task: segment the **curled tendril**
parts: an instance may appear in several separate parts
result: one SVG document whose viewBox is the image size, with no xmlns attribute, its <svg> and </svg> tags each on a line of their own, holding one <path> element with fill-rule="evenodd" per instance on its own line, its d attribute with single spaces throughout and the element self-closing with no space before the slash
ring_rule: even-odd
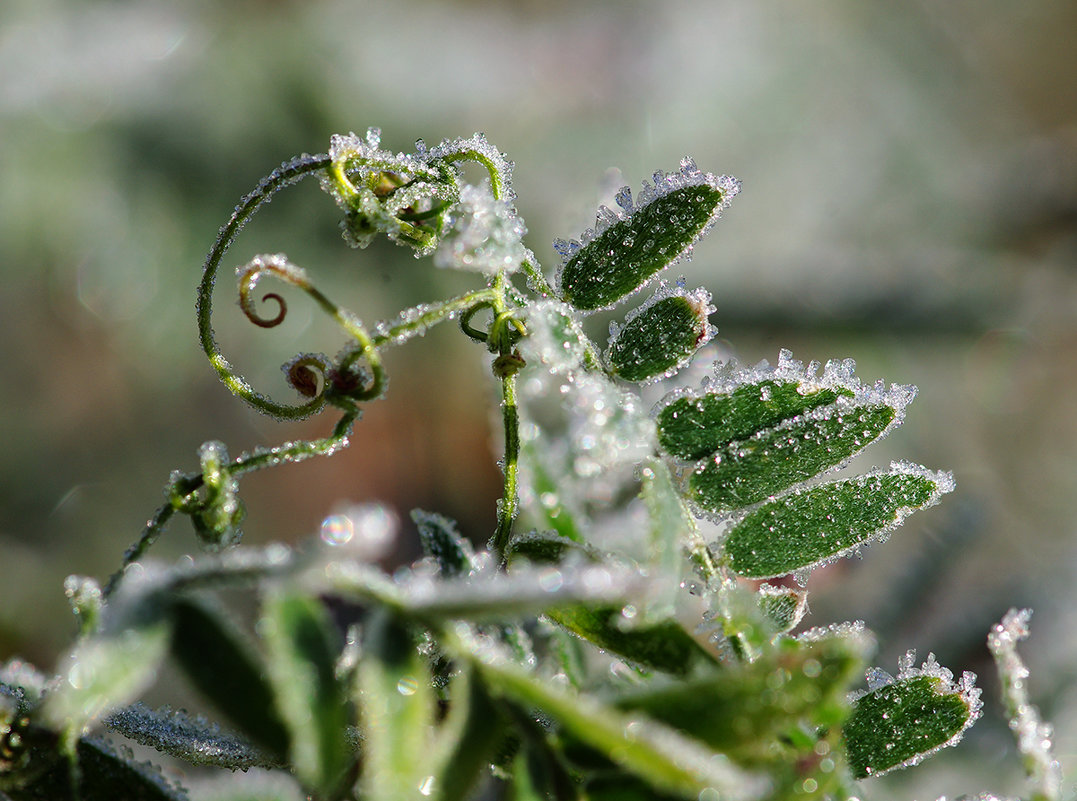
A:
<svg viewBox="0 0 1077 801">
<path fill-rule="evenodd" d="M 284 364 L 282 368 L 289 385 L 305 398 L 317 398 L 326 384 L 326 378 L 333 369 L 329 359 L 323 354 L 304 353 L 298 355 Z"/>
<path fill-rule="evenodd" d="M 360 347 L 346 349 L 341 355 L 337 366 L 328 374 L 331 387 L 327 399 L 334 403 L 337 398 L 357 402 L 373 400 L 385 392 L 386 379 L 379 362 L 370 363 L 368 349 Z M 371 369 L 368 369 L 360 360 L 365 360 Z"/>
<path fill-rule="evenodd" d="M 287 313 L 287 304 L 280 294 L 272 292 L 263 296 L 262 301 L 275 301 L 278 306 L 278 313 L 274 318 L 261 317 L 255 309 L 254 291 L 261 278 L 268 274 L 282 281 L 305 291 L 309 291 L 311 285 L 305 271 L 293 264 L 282 254 L 258 255 L 245 265 L 236 269 L 239 282 L 239 304 L 246 317 L 254 324 L 264 328 L 271 328 L 283 323 Z"/>
</svg>

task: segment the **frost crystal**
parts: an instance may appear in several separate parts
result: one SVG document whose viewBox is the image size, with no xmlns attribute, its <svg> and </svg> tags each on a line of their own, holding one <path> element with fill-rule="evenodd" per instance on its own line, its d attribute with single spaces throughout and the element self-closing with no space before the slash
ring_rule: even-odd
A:
<svg viewBox="0 0 1077 801">
<path fill-rule="evenodd" d="M 490 142 L 486 139 L 485 134 L 480 132 L 467 139 L 459 138 L 444 141 L 433 148 L 426 149 L 425 143 L 421 149 L 417 147 L 417 155 L 423 162 L 428 164 L 443 161 L 475 160 L 484 165 L 491 173 L 491 180 L 496 181 L 495 194 L 510 205 L 516 196 L 511 185 L 511 177 L 514 164 Z"/>
<path fill-rule="evenodd" d="M 434 256 L 434 265 L 445 268 L 456 268 L 494 274 L 500 271 L 515 272 L 523 261 L 534 261 L 533 257 L 521 241 L 527 230 L 522 221 L 507 201 L 495 199 L 487 183 L 481 187 L 465 184 L 461 189 L 459 202 L 453 209 L 449 231 L 445 234 Z"/>
</svg>

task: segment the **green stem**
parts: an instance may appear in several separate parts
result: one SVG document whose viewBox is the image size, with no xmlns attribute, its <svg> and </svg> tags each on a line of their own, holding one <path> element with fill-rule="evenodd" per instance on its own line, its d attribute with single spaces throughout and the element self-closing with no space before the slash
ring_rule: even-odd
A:
<svg viewBox="0 0 1077 801">
<path fill-rule="evenodd" d="M 138 540 L 125 551 L 120 568 L 111 575 L 102 592 L 103 598 L 107 599 L 114 591 L 128 566 L 139 559 L 156 541 L 165 530 L 170 519 L 176 510 L 170 502 L 158 508 L 147 522 Z"/>
<path fill-rule="evenodd" d="M 200 339 L 204 352 L 221 379 L 232 392 L 263 412 L 287 419 L 302 419 L 321 409 L 325 399 L 321 396 L 299 406 L 291 406 L 274 402 L 258 394 L 244 378 L 237 373 L 221 351 L 215 340 L 212 328 L 212 291 L 221 260 L 244 225 L 264 203 L 271 199 L 276 192 L 310 174 L 328 168 L 332 162 L 327 154 L 314 156 L 304 155 L 287 162 L 261 181 L 255 189 L 241 200 L 229 221 L 220 231 L 215 242 L 206 259 L 197 299 L 197 315 Z"/>
<path fill-rule="evenodd" d="M 516 374 L 519 366 L 506 366 L 506 360 L 519 356 L 512 352 L 512 336 L 497 336 L 499 353 L 495 361 L 495 372 L 501 380 L 501 401 L 504 438 L 504 454 L 502 462 L 503 480 L 503 493 L 498 505 L 498 518 L 496 530 L 491 542 L 492 550 L 498 555 L 502 568 L 507 564 L 508 548 L 519 505 L 518 484 L 520 441 Z M 522 334 L 522 328 L 518 322 L 510 318 L 507 300 L 508 280 L 504 270 L 496 275 L 492 288 L 496 295 L 493 301 L 495 324 L 507 325 L 513 322 Z"/>
<path fill-rule="evenodd" d="M 493 288 L 483 288 L 440 303 L 409 309 L 399 315 L 400 322 L 390 325 L 378 326 L 372 341 L 375 348 L 390 344 L 399 344 L 426 331 L 430 327 L 438 323 L 451 319 L 481 303 L 492 303 L 499 297 Z"/>
<path fill-rule="evenodd" d="M 519 436 L 519 419 L 516 388 L 516 372 L 502 376 L 502 416 L 504 432 L 503 485 L 502 497 L 498 505 L 498 522 L 492 545 L 494 552 L 498 554 L 502 567 L 507 563 L 507 550 L 512 534 L 512 529 L 518 510 L 518 481 L 520 441 Z"/>
<path fill-rule="evenodd" d="M 534 290 L 547 297 L 556 297 L 556 294 L 539 268 L 529 260 L 526 260 L 521 263 L 521 267 L 528 279 L 530 285 Z"/>
</svg>

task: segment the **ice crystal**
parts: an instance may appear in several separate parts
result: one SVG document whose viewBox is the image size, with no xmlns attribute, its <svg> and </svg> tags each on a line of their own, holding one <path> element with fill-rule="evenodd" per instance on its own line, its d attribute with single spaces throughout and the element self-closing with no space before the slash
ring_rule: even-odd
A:
<svg viewBox="0 0 1077 801">
<path fill-rule="evenodd" d="M 434 264 L 439 267 L 463 269 L 495 274 L 500 271 L 515 272 L 524 261 L 534 261 L 533 257 L 521 241 L 527 230 L 522 220 L 505 200 L 495 199 L 488 184 L 477 186 L 467 184 L 461 188 L 459 201 L 452 211 L 450 226 L 434 255 Z"/>
</svg>

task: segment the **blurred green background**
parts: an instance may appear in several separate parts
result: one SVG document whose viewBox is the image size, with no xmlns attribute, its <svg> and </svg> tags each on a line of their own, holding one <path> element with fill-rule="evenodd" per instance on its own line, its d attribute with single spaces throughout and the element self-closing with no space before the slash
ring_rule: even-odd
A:
<svg viewBox="0 0 1077 801">
<path fill-rule="evenodd" d="M 516 162 L 515 183 L 531 246 L 549 270 L 558 262 L 550 240 L 577 235 L 614 191 L 692 154 L 703 169 L 740 177 L 744 190 L 681 273 L 714 292 L 720 336 L 749 364 L 789 347 L 802 360 L 854 357 L 861 377 L 916 384 L 921 391 L 902 430 L 867 453 L 870 464 L 905 458 L 955 472 L 959 489 L 938 508 L 913 518 L 885 545 L 812 578 L 813 624 L 860 617 L 881 635 L 879 665 L 892 670 L 904 649 L 934 650 L 952 668 L 977 670 L 994 706 L 994 681 L 983 644 L 987 629 L 1011 604 L 1036 607 L 1028 653 L 1035 698 L 1059 726 L 1059 754 L 1077 776 L 1076 617 L 1077 523 L 1077 6 L 1071 0 L 759 3 L 670 0 L 481 2 L 99 2 L 6 0 L 0 14 L 0 334 L 5 362 L 0 389 L 0 658 L 18 653 L 50 669 L 73 632 L 60 584 L 69 572 L 106 577 L 156 505 L 170 470 L 194 468 L 199 443 L 220 438 L 234 452 L 328 431 L 330 420 L 285 425 L 253 415 L 219 385 L 197 346 L 193 306 L 202 257 L 238 199 L 278 163 L 300 152 L 324 152 L 331 133 L 381 126 L 384 146 L 400 151 L 481 130 Z M 498 483 L 488 435 L 492 407 L 481 354 L 449 327 L 392 354 L 390 398 L 371 406 L 344 455 L 246 478 L 246 542 L 299 541 L 338 503 L 380 499 L 405 515 L 415 505 L 452 515 L 479 542 L 490 532 Z M 370 321 L 475 284 L 383 243 L 357 253 L 340 241 L 334 205 L 309 181 L 282 195 L 243 233 L 225 261 L 226 270 L 261 252 L 285 251 L 335 297 Z M 1018 788 L 1019 764 L 997 714 L 946 757 L 864 789 L 877 797 L 921 797 Z M 278 366 L 298 350 L 337 350 L 340 340 L 298 302 L 287 324 L 267 334 L 246 325 L 222 286 L 217 326 L 225 351 L 267 392 L 288 397 Z M 159 546 L 158 556 L 173 558 L 195 547 L 188 523 L 179 520 Z"/>
</svg>

